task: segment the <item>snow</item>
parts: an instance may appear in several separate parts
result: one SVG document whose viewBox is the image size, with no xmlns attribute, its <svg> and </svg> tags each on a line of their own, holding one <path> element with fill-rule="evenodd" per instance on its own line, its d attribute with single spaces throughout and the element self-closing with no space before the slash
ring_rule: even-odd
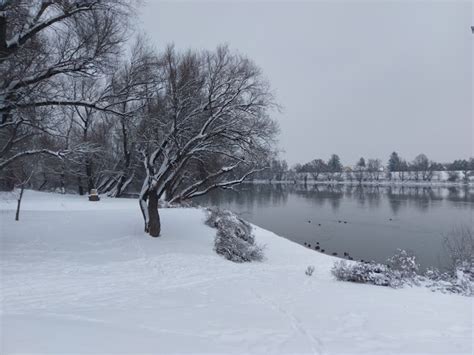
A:
<svg viewBox="0 0 474 355">
<path fill-rule="evenodd" d="M 472 298 L 436 293 L 420 287 L 396 289 L 335 281 L 329 271 L 336 259 L 307 249 L 256 226 L 256 242 L 266 245 L 266 260 L 261 263 L 235 264 L 213 253 L 214 230 L 204 224 L 205 213 L 198 209 L 162 209 L 163 236 L 155 239 L 144 235 L 141 214 L 136 200 L 103 198 L 98 202 L 89 202 L 86 197 L 35 192 L 27 190 L 25 194 L 19 223 L 14 221 L 15 202 L 11 194 L 0 195 L 0 248 L 1 294 L 0 353 L 167 353 L 171 352 L 218 353 L 464 353 L 472 353 Z M 316 266 L 313 275 L 308 277 L 304 272 L 310 264 Z"/>
</svg>

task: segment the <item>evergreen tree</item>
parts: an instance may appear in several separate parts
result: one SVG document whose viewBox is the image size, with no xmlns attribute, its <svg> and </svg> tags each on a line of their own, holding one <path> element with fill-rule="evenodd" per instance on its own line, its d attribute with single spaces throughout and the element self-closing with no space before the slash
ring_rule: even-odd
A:
<svg viewBox="0 0 474 355">
<path fill-rule="evenodd" d="M 393 152 L 390 156 L 388 163 L 388 169 L 390 172 L 399 171 L 401 163 L 401 160 L 397 152 Z"/>
<path fill-rule="evenodd" d="M 328 168 L 329 171 L 334 173 L 335 172 L 342 172 L 342 164 L 341 164 L 339 156 L 336 154 L 332 154 L 327 164 Z"/>
</svg>

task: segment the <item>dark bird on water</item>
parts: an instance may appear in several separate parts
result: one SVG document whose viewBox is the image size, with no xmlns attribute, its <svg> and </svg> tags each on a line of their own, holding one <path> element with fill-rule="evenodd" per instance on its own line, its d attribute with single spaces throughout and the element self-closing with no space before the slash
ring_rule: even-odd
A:
<svg viewBox="0 0 474 355">
<path fill-rule="evenodd" d="M 332 254 L 333 256 L 337 256 L 337 252 L 333 252 Z"/>
<path fill-rule="evenodd" d="M 320 250 L 320 246 L 316 246 L 315 249 L 316 250 Z"/>
</svg>

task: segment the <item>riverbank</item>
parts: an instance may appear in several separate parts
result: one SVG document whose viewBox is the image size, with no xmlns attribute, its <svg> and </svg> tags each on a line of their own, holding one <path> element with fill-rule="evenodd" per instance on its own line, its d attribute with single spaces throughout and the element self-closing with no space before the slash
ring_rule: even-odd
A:
<svg viewBox="0 0 474 355">
<path fill-rule="evenodd" d="M 436 293 L 418 287 L 398 289 L 338 282 L 329 273 L 336 258 L 312 251 L 263 229 L 255 227 L 256 242 L 265 245 L 266 260 L 260 263 L 238 264 L 227 261 L 213 252 L 214 230 L 204 225 L 204 213 L 201 209 L 181 208 L 160 210 L 164 235 L 154 240 L 143 233 L 141 216 L 136 200 L 104 198 L 95 204 L 83 197 L 26 191 L 19 222 L 14 221 L 15 202 L 10 194 L 3 194 L 0 203 L 1 247 L 0 252 L 1 288 L 1 353 L 26 352 L 54 353 L 89 352 L 112 353 L 167 353 L 171 352 L 268 353 L 472 353 L 472 298 Z M 304 273 L 309 264 L 316 267 L 311 278 Z"/>
<path fill-rule="evenodd" d="M 365 181 L 361 182 L 345 180 L 339 181 L 334 180 L 330 181 L 326 180 L 322 181 L 309 180 L 302 180 L 298 179 L 296 180 L 254 180 L 245 182 L 245 183 L 256 184 L 282 184 L 317 185 L 338 185 L 361 186 L 400 187 L 447 187 L 470 188 L 474 187 L 474 182 L 470 181 L 469 183 L 442 181 L 434 181 L 430 182 L 426 181 L 405 181 L 393 180 L 389 181 L 385 180 L 375 181 Z"/>
</svg>

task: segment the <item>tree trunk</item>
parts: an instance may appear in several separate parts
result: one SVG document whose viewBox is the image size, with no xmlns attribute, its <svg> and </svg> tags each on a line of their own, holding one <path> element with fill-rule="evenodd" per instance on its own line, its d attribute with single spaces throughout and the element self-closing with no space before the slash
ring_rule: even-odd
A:
<svg viewBox="0 0 474 355">
<path fill-rule="evenodd" d="M 86 167 L 87 185 L 88 193 L 90 193 L 93 188 L 94 190 L 94 185 L 92 173 L 92 163 L 90 160 L 86 160 Z"/>
<path fill-rule="evenodd" d="M 17 206 L 15 218 L 16 221 L 19 221 L 19 217 L 20 211 L 21 202 L 24 190 L 24 184 L 22 184 L 21 187 L 20 194 L 17 202 Z"/>
<path fill-rule="evenodd" d="M 6 56 L 7 53 L 8 55 L 7 46 L 6 48 L 7 25 L 6 12 L 4 12 L 3 15 L 0 15 L 0 58 Z"/>
<path fill-rule="evenodd" d="M 41 191 L 48 182 L 46 174 L 45 173 L 43 174 L 44 178 L 43 176 L 43 181 L 41 185 L 39 186 L 38 190 Z"/>
<path fill-rule="evenodd" d="M 158 196 L 156 190 L 151 190 L 148 195 L 148 224 L 147 229 L 150 236 L 155 237 L 159 237 L 161 230 L 161 226 L 159 213 L 158 208 Z"/>
<path fill-rule="evenodd" d="M 80 196 L 84 195 L 84 192 L 82 184 L 81 179 L 82 178 L 78 177 L 78 191 L 79 195 L 82 195 Z"/>
</svg>

